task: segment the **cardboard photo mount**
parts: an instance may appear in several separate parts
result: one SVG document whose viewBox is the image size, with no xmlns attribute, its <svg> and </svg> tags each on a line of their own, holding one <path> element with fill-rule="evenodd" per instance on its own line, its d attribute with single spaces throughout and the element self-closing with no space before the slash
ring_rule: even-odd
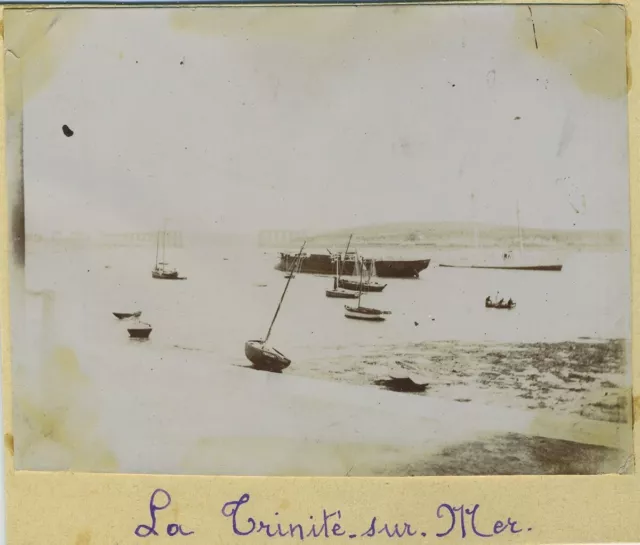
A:
<svg viewBox="0 0 640 545">
<path fill-rule="evenodd" d="M 49 545 L 132 545 L 143 540 L 153 543 L 233 544 L 330 540 L 337 543 L 398 540 L 430 543 L 441 541 L 474 543 L 500 541 L 507 543 L 595 543 L 640 541 L 640 475 L 560 476 L 343 478 L 226 477 L 200 476 L 101 474 L 81 472 L 15 471 L 12 425 L 12 341 L 20 325 L 12 323 L 10 274 L 14 235 L 11 228 L 20 212 L 8 191 L 9 179 L 20 168 L 10 156 L 0 164 L 2 182 L 1 239 L 3 255 L 1 278 L 2 379 L 7 541 L 10 545 L 45 543 Z M 640 24 L 640 1 L 622 0 L 618 3 L 589 1 L 578 3 L 626 10 L 632 275 L 632 359 L 634 392 L 640 376 L 636 338 L 640 338 L 640 221 L 640 97 L 631 77 L 640 70 Z M 20 112 L 20 77 L 7 78 L 7 74 L 20 74 L 18 53 L 3 55 L 3 156 L 7 158 L 8 134 L 16 112 Z M 22 38 L 28 42 L 40 40 L 47 33 L 47 25 L 26 26 Z M 51 4 L 3 7 L 3 31 L 9 10 L 51 9 Z M 485 2 L 445 2 L 449 4 L 473 5 L 525 4 L 521 2 Z M 51 51 L 41 48 L 43 81 L 46 85 L 46 57 Z M 544 2 L 531 1 L 526 4 L 578 5 L 566 1 Z M 634 452 L 640 451 L 639 439 L 634 433 Z M 159 5 L 146 5 L 143 9 L 166 9 Z M 122 6 L 101 4 L 105 8 L 129 9 Z M 94 9 L 94 4 L 68 7 Z M 638 416 L 634 395 L 634 420 Z M 84 456 L 100 455 L 88 450 Z M 443 1 L 423 4 L 444 5 Z M 389 3 L 390 9 L 403 4 Z"/>
</svg>

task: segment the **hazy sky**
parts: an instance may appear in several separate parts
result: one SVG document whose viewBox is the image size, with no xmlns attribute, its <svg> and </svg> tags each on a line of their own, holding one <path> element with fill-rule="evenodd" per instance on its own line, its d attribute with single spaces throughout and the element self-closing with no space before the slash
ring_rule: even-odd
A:
<svg viewBox="0 0 640 545">
<path fill-rule="evenodd" d="M 25 165 L 28 232 L 155 229 L 166 216 L 175 229 L 250 231 L 269 228 L 326 229 L 381 222 L 467 220 L 514 223 L 517 200 L 523 225 L 562 228 L 628 228 L 628 186 L 624 12 L 616 7 L 533 7 L 539 45 L 536 49 L 529 11 L 526 6 L 438 6 L 434 7 L 214 8 L 197 10 L 90 10 L 48 83 L 25 104 Z M 48 31 L 53 35 L 66 33 L 64 18 Z M 62 134 L 63 123 L 76 131 L 70 139 Z"/>
</svg>

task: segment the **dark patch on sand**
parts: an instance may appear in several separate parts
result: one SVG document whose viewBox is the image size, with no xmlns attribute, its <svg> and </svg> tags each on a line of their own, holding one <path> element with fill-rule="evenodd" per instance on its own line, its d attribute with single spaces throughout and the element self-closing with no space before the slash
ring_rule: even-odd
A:
<svg viewBox="0 0 640 545">
<path fill-rule="evenodd" d="M 377 475 L 393 476 L 442 475 L 470 476 L 479 475 L 576 475 L 610 473 L 633 474 L 633 469 L 628 463 L 628 455 L 621 450 L 560 440 L 533 437 L 512 433 L 490 435 L 477 440 L 452 445 L 430 455 L 425 459 L 418 462 L 378 471 Z"/>
</svg>

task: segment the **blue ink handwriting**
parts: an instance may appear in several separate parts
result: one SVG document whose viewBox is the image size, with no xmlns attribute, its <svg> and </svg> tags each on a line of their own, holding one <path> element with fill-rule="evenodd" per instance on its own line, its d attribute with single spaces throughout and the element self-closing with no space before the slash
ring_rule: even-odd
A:
<svg viewBox="0 0 640 545">
<path fill-rule="evenodd" d="M 140 524 L 136 528 L 134 532 L 136 536 L 143 538 L 160 535 L 156 529 L 157 521 L 157 517 L 156 513 L 165 509 L 171 504 L 171 496 L 165 489 L 156 489 L 152 494 L 149 501 L 149 512 L 151 520 L 151 525 Z M 176 523 L 171 523 L 166 526 L 166 534 L 171 537 L 178 535 L 183 536 L 194 535 L 194 531 L 185 531 L 182 526 Z"/>
<path fill-rule="evenodd" d="M 438 507 L 436 514 L 438 518 L 443 518 L 448 517 L 450 521 L 450 526 L 445 532 L 437 533 L 436 537 L 440 538 L 448 536 L 458 527 L 460 531 L 460 537 L 464 539 L 467 535 L 467 522 L 469 525 L 469 530 L 476 536 L 484 538 L 489 538 L 507 531 L 512 534 L 517 534 L 523 531 L 517 527 L 518 522 L 508 517 L 506 521 L 498 520 L 493 523 L 492 532 L 488 533 L 483 532 L 478 529 L 476 518 L 480 505 L 476 503 L 470 510 L 463 505 L 454 507 L 448 504 L 444 503 Z"/>
<path fill-rule="evenodd" d="M 480 504 L 456 505 L 442 503 L 424 521 L 400 522 L 382 520 L 380 516 L 372 516 L 367 526 L 347 528 L 341 509 L 330 510 L 322 509 L 321 516 L 309 516 L 304 521 L 290 522 L 280 519 L 280 514 L 275 511 L 271 517 L 257 517 L 250 504 L 251 497 L 249 493 L 243 493 L 239 498 L 223 504 L 220 513 L 229 522 L 232 533 L 237 536 L 259 535 L 268 538 L 287 538 L 294 541 L 343 537 L 350 539 L 369 540 L 373 538 L 425 542 L 425 538 L 433 540 L 447 538 L 457 540 L 469 537 L 490 538 L 501 535 L 513 535 L 532 531 L 531 527 L 526 528 L 510 516 L 497 519 L 480 515 Z M 137 537 L 143 538 L 162 535 L 173 537 L 189 536 L 195 533 L 186 529 L 176 521 L 165 525 L 158 523 L 159 514 L 171 505 L 171 495 L 166 490 L 158 488 L 150 496 L 149 507 L 150 524 L 139 524 L 134 532 Z"/>
<path fill-rule="evenodd" d="M 306 539 L 338 537 L 346 535 L 349 539 L 382 537 L 390 539 L 425 538 L 428 534 L 413 523 L 405 522 L 397 523 L 385 522 L 374 516 L 365 530 L 351 533 L 343 526 L 341 510 L 329 511 L 322 509 L 322 516 L 317 519 L 310 515 L 308 522 L 288 523 L 274 519 L 268 521 L 252 516 L 248 505 L 251 498 L 248 493 L 244 493 L 236 500 L 225 502 L 220 513 L 231 522 L 231 531 L 238 536 L 246 536 L 258 534 L 271 538 L 291 538 L 302 541 Z M 454 506 L 443 502 L 437 509 L 435 514 L 438 519 L 443 519 L 449 524 L 446 530 L 431 535 L 441 539 L 449 536 L 462 539 L 472 535 L 483 538 L 489 538 L 502 534 L 509 535 L 518 534 L 523 531 L 518 522 L 510 517 L 505 519 L 493 520 L 488 524 L 479 520 L 478 513 L 481 505 L 476 504 L 469 508 L 464 505 Z M 273 517 L 278 517 L 279 513 L 275 512 Z M 532 527 L 525 530 L 531 531 Z"/>
</svg>

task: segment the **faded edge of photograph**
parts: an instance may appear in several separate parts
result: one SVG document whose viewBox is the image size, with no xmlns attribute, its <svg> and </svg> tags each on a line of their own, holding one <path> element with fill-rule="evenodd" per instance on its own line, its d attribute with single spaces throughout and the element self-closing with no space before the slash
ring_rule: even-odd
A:
<svg viewBox="0 0 640 545">
<path fill-rule="evenodd" d="M 165 474 L 330 476 L 549 475 L 633 473 L 630 337 L 630 262 L 625 12 L 620 6 L 480 5 L 340 6 L 5 10 L 5 55 L 8 192 L 11 233 L 10 269 L 13 423 L 16 469 Z"/>
</svg>

